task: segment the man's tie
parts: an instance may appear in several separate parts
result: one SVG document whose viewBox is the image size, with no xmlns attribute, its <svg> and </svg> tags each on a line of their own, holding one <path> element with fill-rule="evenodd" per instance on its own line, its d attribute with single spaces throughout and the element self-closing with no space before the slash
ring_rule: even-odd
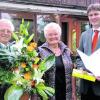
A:
<svg viewBox="0 0 100 100">
<path fill-rule="evenodd" d="M 92 42 L 92 52 L 94 52 L 96 48 L 98 40 L 98 35 L 99 31 L 95 30 L 97 31 L 94 31 L 94 36 Z"/>
</svg>

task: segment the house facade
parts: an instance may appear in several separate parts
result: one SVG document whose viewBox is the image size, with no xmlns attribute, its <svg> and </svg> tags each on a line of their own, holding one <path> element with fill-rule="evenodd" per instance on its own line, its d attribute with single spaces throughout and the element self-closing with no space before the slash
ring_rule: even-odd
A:
<svg viewBox="0 0 100 100">
<path fill-rule="evenodd" d="M 22 18 L 24 18 L 26 22 L 30 21 L 30 32 L 34 32 L 35 36 L 34 40 L 40 44 L 44 42 L 45 41 L 43 35 L 43 29 L 46 24 L 53 21 L 54 22 L 56 22 L 60 24 L 62 29 L 62 42 L 63 40 L 65 44 L 67 44 L 70 49 L 74 51 L 78 47 L 79 41 L 80 36 L 82 31 L 87 30 L 85 29 L 89 28 L 89 24 L 86 11 L 88 5 L 94 3 L 100 3 L 100 0 L 0 0 L 0 18 L 4 18 L 11 19 L 13 22 L 16 30 L 18 29 L 21 22 Z"/>
</svg>

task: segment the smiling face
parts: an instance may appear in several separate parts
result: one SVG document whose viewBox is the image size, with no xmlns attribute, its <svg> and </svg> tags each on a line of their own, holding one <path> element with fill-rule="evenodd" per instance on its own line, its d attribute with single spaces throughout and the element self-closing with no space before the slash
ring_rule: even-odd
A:
<svg viewBox="0 0 100 100">
<path fill-rule="evenodd" d="M 52 27 L 50 28 L 46 31 L 46 41 L 51 45 L 55 45 L 59 43 L 61 35 L 60 37 L 60 35 L 57 30 L 58 29 L 56 29 Z"/>
<path fill-rule="evenodd" d="M 12 31 L 10 30 L 12 30 L 10 25 L 7 23 L 2 22 L 1 24 L 0 22 L 0 42 L 4 44 L 6 44 L 10 41 L 12 33 Z"/>
<path fill-rule="evenodd" d="M 95 10 L 91 10 L 88 14 L 88 17 L 91 25 L 96 28 L 100 27 L 100 11 Z"/>
</svg>

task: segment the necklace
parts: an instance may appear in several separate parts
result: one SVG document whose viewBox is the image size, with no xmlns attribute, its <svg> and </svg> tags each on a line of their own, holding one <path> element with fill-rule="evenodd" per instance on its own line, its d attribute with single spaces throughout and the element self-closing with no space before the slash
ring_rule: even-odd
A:
<svg viewBox="0 0 100 100">
<path fill-rule="evenodd" d="M 61 51 L 60 48 L 56 48 L 58 49 L 52 49 L 52 52 L 57 56 L 61 55 Z"/>
</svg>

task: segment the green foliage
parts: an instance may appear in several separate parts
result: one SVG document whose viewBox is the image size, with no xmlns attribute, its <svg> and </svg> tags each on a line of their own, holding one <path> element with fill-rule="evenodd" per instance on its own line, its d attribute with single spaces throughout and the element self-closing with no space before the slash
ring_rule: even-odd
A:
<svg viewBox="0 0 100 100">
<path fill-rule="evenodd" d="M 18 32 L 14 32 L 13 34 L 13 38 L 17 41 L 19 41 L 22 37 L 24 42 L 26 44 L 30 43 L 34 36 L 34 33 L 30 34 L 28 30 L 29 28 L 30 23 L 29 22 L 25 24 L 24 19 L 22 19 L 22 23 L 20 25 L 19 31 Z"/>
<path fill-rule="evenodd" d="M 18 55 L 19 57 L 20 53 L 18 53 L 17 49 L 10 46 L 6 46 L 2 44 L 0 44 L 0 48 L 1 46 L 0 51 L 0 66 L 4 69 L 8 69 L 7 70 L 12 68 L 15 63 L 16 60 L 18 60 Z M 2 66 L 3 66 L 4 67 L 2 67 Z"/>
<path fill-rule="evenodd" d="M 29 93 L 38 93 L 41 97 L 42 95 L 43 100 L 47 100 L 49 95 L 52 96 L 54 93 L 54 89 L 49 87 L 45 85 L 44 81 L 42 78 L 46 71 L 54 64 L 55 60 L 55 56 L 53 55 L 52 55 L 48 57 L 41 61 L 36 50 L 37 44 L 34 42 L 29 43 L 33 38 L 34 34 L 30 35 L 28 31 L 29 25 L 29 23 L 25 24 L 24 20 L 22 20 L 22 24 L 21 24 L 18 32 L 14 32 L 14 34 L 13 36 L 16 41 L 16 43 L 10 46 L 6 46 L 2 44 L 0 44 L 0 82 L 1 82 L 0 84 L 10 84 L 11 86 L 12 87 L 8 88 L 4 96 L 5 100 L 19 100 L 19 99 L 23 93 L 25 91 Z"/>
<path fill-rule="evenodd" d="M 6 94 L 5 92 L 4 100 L 20 100 L 20 98 L 23 93 L 23 88 L 19 86 L 15 85 L 12 85 L 11 87 L 7 89 Z"/>
<path fill-rule="evenodd" d="M 46 86 L 42 83 L 39 83 L 36 87 L 37 91 L 43 98 L 43 100 L 48 100 L 48 95 L 51 96 L 53 96 L 54 92 L 55 93 L 54 89 Z"/>
<path fill-rule="evenodd" d="M 14 74 L 12 72 L 5 70 L 2 68 L 0 68 L 0 82 L 2 82 L 2 84 L 6 83 L 10 83 L 10 79 L 11 81 L 14 77 Z"/>
<path fill-rule="evenodd" d="M 47 58 L 46 58 L 40 63 L 39 68 L 40 70 L 44 72 L 48 70 L 52 65 L 53 67 L 53 65 L 55 62 L 55 57 L 56 56 L 52 55 L 50 56 Z"/>
</svg>

